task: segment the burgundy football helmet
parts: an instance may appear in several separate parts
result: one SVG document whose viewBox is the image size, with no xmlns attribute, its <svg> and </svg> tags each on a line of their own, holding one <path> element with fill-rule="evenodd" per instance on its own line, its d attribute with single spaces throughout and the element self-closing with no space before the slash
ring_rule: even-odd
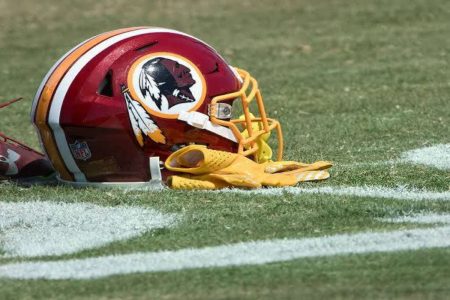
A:
<svg viewBox="0 0 450 300">
<path fill-rule="evenodd" d="M 163 179 L 169 174 L 160 162 L 165 160 L 172 152 L 188 144 L 203 144 L 210 148 L 242 154 L 258 160 L 258 139 L 273 130 L 277 131 L 278 143 L 277 160 L 282 158 L 282 142 L 281 127 L 277 121 L 267 117 L 257 83 L 247 72 L 230 66 L 213 48 L 195 37 L 173 30 L 150 27 L 139 27 L 116 30 L 98 35 L 78 45 L 62 57 L 51 69 L 42 82 L 34 99 L 31 118 L 37 129 L 43 147 L 54 168 L 58 172 L 60 180 L 78 185 L 91 185 L 104 184 L 143 185 Z M 241 105 L 242 118 L 233 118 L 234 100 Z M 250 113 L 249 106 L 254 102 L 257 109 Z"/>
</svg>

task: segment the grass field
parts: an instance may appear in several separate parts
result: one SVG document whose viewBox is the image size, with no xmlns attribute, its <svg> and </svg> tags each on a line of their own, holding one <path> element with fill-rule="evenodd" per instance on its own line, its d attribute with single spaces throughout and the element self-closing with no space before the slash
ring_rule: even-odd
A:
<svg viewBox="0 0 450 300">
<path fill-rule="evenodd" d="M 386 197 L 302 193 L 260 194 L 165 191 L 153 192 L 115 192 L 63 187 L 42 187 L 22 188 L 10 183 L 0 183 L 0 202 L 14 202 L 31 200 L 73 203 L 92 203 L 109 207 L 129 205 L 155 209 L 180 216 L 176 226 L 151 231 L 137 237 L 74 253 L 38 258 L 47 261 L 212 246 L 258 240 L 317 237 L 347 233 L 390 231 L 429 226 L 403 223 L 385 223 L 379 219 L 418 214 L 450 214 L 450 178 L 448 169 L 408 163 L 400 159 L 405 151 L 441 144 L 450 145 L 450 2 L 445 0 L 347 1 L 342 0 L 242 1 L 209 0 L 187 1 L 22 1 L 0 0 L 0 102 L 20 95 L 26 99 L 0 112 L 0 130 L 38 148 L 37 137 L 29 121 L 29 113 L 33 96 L 44 75 L 57 59 L 76 44 L 98 33 L 121 27 L 145 25 L 173 28 L 197 36 L 215 47 L 233 65 L 249 70 L 259 80 L 267 108 L 283 125 L 286 142 L 286 159 L 302 161 L 329 160 L 335 163 L 328 181 L 299 185 L 304 188 L 345 187 L 381 187 L 447 193 L 442 200 L 405 200 Z M 371 253 L 307 258 L 257 265 L 118 275 L 88 280 L 20 280 L 0 278 L 0 299 L 308 299 L 347 298 L 448 299 L 450 292 L 450 248 L 441 247 L 408 251 Z M 0 265 L 38 260 L 35 258 L 0 256 Z M 2 251 L 2 231 L 6 229 L 0 226 L 0 255 Z"/>
</svg>

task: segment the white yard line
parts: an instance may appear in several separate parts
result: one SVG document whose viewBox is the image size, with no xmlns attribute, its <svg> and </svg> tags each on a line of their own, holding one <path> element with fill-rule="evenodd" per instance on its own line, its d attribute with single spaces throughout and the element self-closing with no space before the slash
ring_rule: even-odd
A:
<svg viewBox="0 0 450 300">
<path fill-rule="evenodd" d="M 439 144 L 432 146 L 408 151 L 402 154 L 402 162 L 408 162 L 416 164 L 420 164 L 433 167 L 442 170 L 450 170 L 450 144 Z"/>
<path fill-rule="evenodd" d="M 138 207 L 127 206 L 107 207 L 85 203 L 24 202 L 0 202 L 0 249 L 4 252 L 6 257 L 12 257 L 16 256 L 27 257 L 57 255 L 72 253 L 87 249 L 96 248 L 118 240 L 123 240 L 138 236 L 153 229 L 167 227 L 174 223 L 176 219 L 175 215 L 163 214 L 155 210 Z"/>
<path fill-rule="evenodd" d="M 415 149 L 404 152 L 400 155 L 400 158 L 391 160 L 383 161 L 364 161 L 345 163 L 336 163 L 335 166 L 337 168 L 358 168 L 374 166 L 386 165 L 409 164 L 416 164 L 430 166 L 442 170 L 450 170 L 450 144 L 438 144 L 433 146 Z"/>
<path fill-rule="evenodd" d="M 306 188 L 300 187 L 272 188 L 251 190 L 233 189 L 225 189 L 216 192 L 219 193 L 229 193 L 250 194 L 259 195 L 280 196 L 285 193 L 297 195 L 302 194 L 323 194 L 345 196 L 352 196 L 363 197 L 380 198 L 404 200 L 424 201 L 433 200 L 450 201 L 450 191 L 439 192 L 416 189 L 410 189 L 403 187 L 392 188 L 379 186 L 323 186 L 321 187 Z"/>
<path fill-rule="evenodd" d="M 16 263 L 0 266 L 0 277 L 23 279 L 86 279 L 141 272 L 154 272 L 201 268 L 252 265 L 286 261 L 300 258 L 378 252 L 386 252 L 450 246 L 450 215 L 429 214 L 417 216 L 407 216 L 386 220 L 393 223 L 408 222 L 423 224 L 447 224 L 432 228 L 403 230 L 387 232 L 370 232 L 298 239 L 283 239 L 247 242 L 195 249 L 127 254 L 80 259 Z M 152 229 L 171 226 L 177 219 L 175 215 L 166 214 L 150 209 L 122 206 L 113 208 L 83 203 L 70 204 L 46 202 L 6 203 L 0 202 L 0 249 L 4 252 L 6 257 L 26 257 L 60 255 L 103 246 L 114 241 L 123 240 L 138 236 Z M 322 186 L 310 188 L 296 187 L 249 190 L 232 189 L 217 191 L 217 193 L 234 193 L 258 195 L 309 194 L 320 194 L 420 201 L 450 201 L 450 191 L 437 192 L 403 187 L 392 188 L 377 186 Z M 399 160 L 375 163 L 380 164 L 410 163 L 427 165 L 443 170 L 450 170 L 450 144 L 441 144 L 436 146 L 413 150 L 404 153 Z M 362 163 L 357 166 L 363 166 L 369 163 Z"/>
<path fill-rule="evenodd" d="M 380 219 L 380 221 L 384 221 L 394 223 L 406 223 L 429 224 L 450 224 L 450 214 L 426 214 L 424 215 L 407 215 L 389 219 L 389 218 L 384 219 Z M 450 239 L 450 235 L 448 238 Z"/>
<path fill-rule="evenodd" d="M 342 234 L 330 236 L 296 239 L 283 239 L 247 242 L 195 249 L 185 249 L 170 251 L 139 253 L 57 261 L 43 261 L 7 264 L 0 267 L 0 277 L 20 279 L 50 279 L 54 280 L 67 279 L 89 279 L 122 274 L 170 271 L 199 268 L 223 267 L 249 265 L 257 265 L 309 257 L 318 257 L 339 255 L 414 250 L 428 248 L 450 247 L 450 225 L 445 226 L 422 229 L 400 230 L 388 232 L 368 232 L 352 234 Z M 450 215 L 433 215 L 432 219 L 426 216 L 416 216 L 410 220 L 422 223 L 449 223 Z M 392 220 L 404 222 L 409 220 L 403 218 Z"/>
</svg>

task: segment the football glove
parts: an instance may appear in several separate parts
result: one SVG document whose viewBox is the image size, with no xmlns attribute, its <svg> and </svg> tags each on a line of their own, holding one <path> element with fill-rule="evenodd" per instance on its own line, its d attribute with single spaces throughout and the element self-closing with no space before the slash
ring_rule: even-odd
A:
<svg viewBox="0 0 450 300">
<path fill-rule="evenodd" d="M 168 184 L 171 188 L 178 189 L 217 189 L 229 187 L 259 188 L 263 186 L 277 187 L 286 186 L 293 186 L 300 182 L 321 180 L 329 178 L 329 174 L 326 170 L 332 166 L 331 162 L 319 161 L 312 164 L 307 164 L 291 161 L 287 161 L 267 162 L 259 164 L 245 156 L 233 153 L 209 149 L 205 146 L 197 145 L 190 145 L 175 152 L 167 158 L 165 165 L 167 169 L 173 172 L 181 173 L 181 175 L 176 175 L 169 177 Z"/>
</svg>

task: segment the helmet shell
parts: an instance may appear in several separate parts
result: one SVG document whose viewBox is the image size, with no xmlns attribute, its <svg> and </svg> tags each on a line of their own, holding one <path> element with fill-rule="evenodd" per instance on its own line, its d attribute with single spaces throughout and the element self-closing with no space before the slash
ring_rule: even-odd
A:
<svg viewBox="0 0 450 300">
<path fill-rule="evenodd" d="M 207 145 L 211 148 L 231 152 L 237 152 L 236 143 L 212 132 L 195 127 L 176 118 L 180 112 L 195 111 L 208 116 L 208 107 L 213 97 L 237 91 L 241 84 L 234 71 L 222 57 L 210 46 L 198 39 L 183 33 L 163 28 L 126 28 L 98 35 L 78 45 L 63 56 L 52 68 L 44 79 L 35 97 L 31 117 L 36 127 L 46 154 L 63 180 L 85 182 L 143 182 L 151 180 L 148 158 L 158 156 L 163 162 L 175 149 L 193 143 Z M 163 171 L 164 178 L 169 172 Z"/>
</svg>

